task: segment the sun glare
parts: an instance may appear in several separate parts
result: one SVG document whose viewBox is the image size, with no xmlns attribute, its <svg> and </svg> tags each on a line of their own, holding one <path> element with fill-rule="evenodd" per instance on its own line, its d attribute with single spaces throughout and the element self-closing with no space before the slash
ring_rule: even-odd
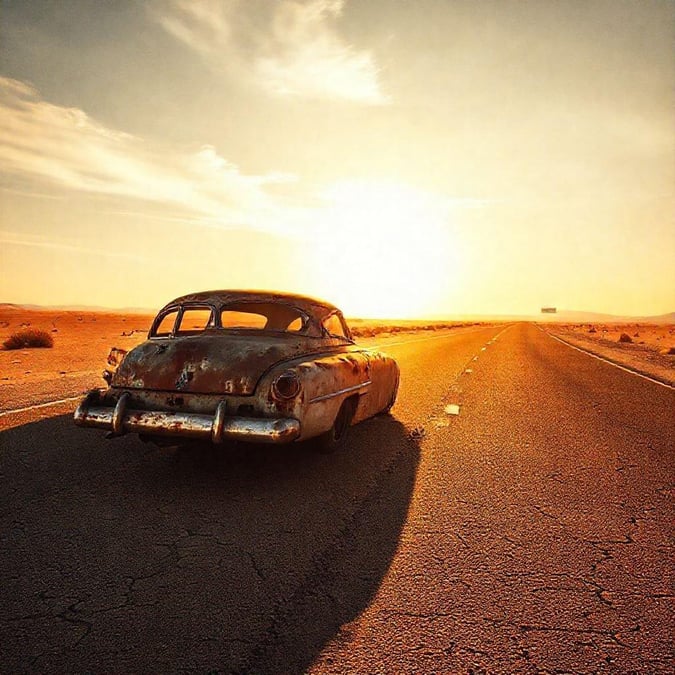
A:
<svg viewBox="0 0 675 675">
<path fill-rule="evenodd" d="M 312 242 L 315 280 L 320 293 L 342 307 L 346 315 L 379 318 L 409 318 L 421 317 L 437 312 L 439 303 L 458 279 L 458 256 L 455 242 L 450 241 L 450 209 L 448 203 L 431 195 L 402 184 L 380 181 L 346 181 L 335 184 L 323 193 L 327 205 L 320 215 L 321 222 L 314 227 Z"/>
</svg>

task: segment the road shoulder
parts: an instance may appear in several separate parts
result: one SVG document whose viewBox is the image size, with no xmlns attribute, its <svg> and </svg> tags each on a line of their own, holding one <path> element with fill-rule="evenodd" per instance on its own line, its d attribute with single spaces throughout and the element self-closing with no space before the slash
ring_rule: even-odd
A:
<svg viewBox="0 0 675 675">
<path fill-rule="evenodd" d="M 583 335 L 561 326 L 553 325 L 539 325 L 540 329 L 549 335 L 583 351 L 601 358 L 638 374 L 643 375 L 668 385 L 675 386 L 675 356 L 661 353 L 638 344 L 624 343 L 613 343 L 607 340 Z"/>
</svg>

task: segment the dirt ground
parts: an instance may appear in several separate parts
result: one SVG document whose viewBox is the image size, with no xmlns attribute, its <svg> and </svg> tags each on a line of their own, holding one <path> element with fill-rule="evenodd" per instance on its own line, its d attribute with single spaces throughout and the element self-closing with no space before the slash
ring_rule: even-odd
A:
<svg viewBox="0 0 675 675">
<path fill-rule="evenodd" d="M 18 309 L 5 307 L 0 309 L 0 344 L 12 334 L 26 328 L 46 330 L 55 341 L 52 348 L 10 350 L 0 349 L 0 411 L 76 396 L 93 387 L 105 385 L 101 377 L 110 348 L 114 346 L 127 350 L 144 340 L 153 317 L 133 314 L 125 315 L 109 313 Z"/>
<path fill-rule="evenodd" d="M 584 324 L 545 324 L 544 329 L 576 346 L 585 349 L 614 362 L 675 386 L 675 324 L 624 323 Z M 630 341 L 625 338 L 621 340 L 622 335 L 628 337 Z"/>
</svg>

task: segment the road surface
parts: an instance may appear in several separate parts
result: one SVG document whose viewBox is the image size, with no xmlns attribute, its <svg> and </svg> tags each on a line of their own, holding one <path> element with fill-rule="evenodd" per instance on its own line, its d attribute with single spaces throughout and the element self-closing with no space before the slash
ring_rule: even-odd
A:
<svg viewBox="0 0 675 675">
<path fill-rule="evenodd" d="M 353 427 L 348 449 L 325 457 L 305 448 L 237 448 L 228 452 L 158 450 L 129 437 L 106 442 L 99 431 L 76 429 L 68 416 L 53 417 L 0 433 L 0 669 L 4 672 L 435 672 L 673 672 L 673 510 L 675 391 L 633 375 L 563 345 L 528 323 L 484 328 L 449 336 L 402 337 L 386 347 L 402 365 L 402 387 L 393 414 Z"/>
</svg>

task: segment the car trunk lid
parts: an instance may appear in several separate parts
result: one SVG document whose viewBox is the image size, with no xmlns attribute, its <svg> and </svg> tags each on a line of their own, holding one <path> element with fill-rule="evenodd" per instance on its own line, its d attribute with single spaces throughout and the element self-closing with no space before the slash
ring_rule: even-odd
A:
<svg viewBox="0 0 675 675">
<path fill-rule="evenodd" d="M 130 351 L 113 375 L 111 383 L 114 387 L 188 392 L 193 393 L 222 393 L 236 395 L 251 395 L 263 373 L 278 363 L 304 355 L 326 350 L 326 345 L 317 340 L 300 336 L 278 336 L 206 335 L 149 340 Z"/>
</svg>

